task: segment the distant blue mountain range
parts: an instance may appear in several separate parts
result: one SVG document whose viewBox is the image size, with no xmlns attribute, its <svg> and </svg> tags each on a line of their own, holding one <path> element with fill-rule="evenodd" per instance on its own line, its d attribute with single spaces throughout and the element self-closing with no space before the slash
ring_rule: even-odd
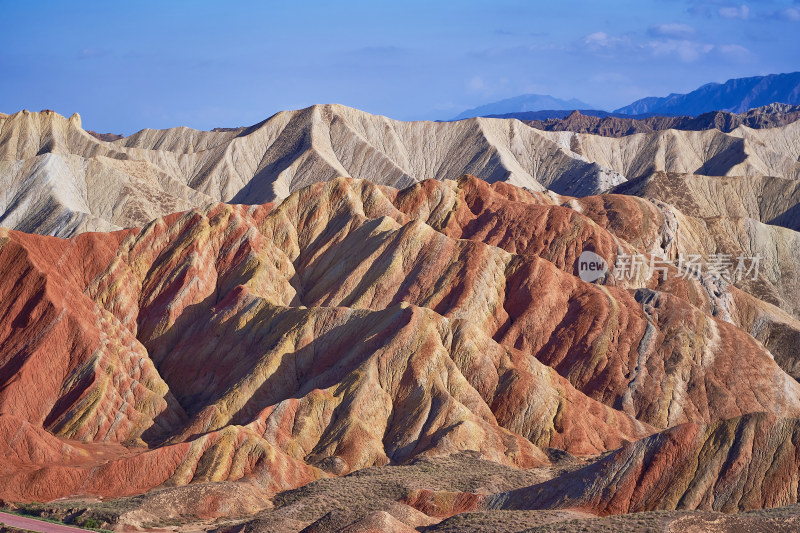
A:
<svg viewBox="0 0 800 533">
<path fill-rule="evenodd" d="M 647 97 L 614 111 L 628 115 L 643 114 L 659 114 L 695 116 L 710 111 L 726 111 L 736 113 L 743 113 L 750 109 L 774 103 L 783 103 L 793 105 L 800 104 L 800 72 L 744 78 L 732 79 L 724 83 L 709 83 L 687 94 L 671 94 L 665 97 Z"/>
<path fill-rule="evenodd" d="M 734 113 L 743 113 L 751 109 L 777 103 L 800 105 L 800 72 L 732 79 L 724 83 L 709 83 L 687 94 L 671 94 L 665 97 L 649 97 L 638 100 L 611 113 L 597 109 L 576 99 L 565 100 L 546 95 L 528 94 L 480 106 L 463 112 L 452 120 L 459 120 L 476 116 L 487 117 L 518 118 L 524 120 L 545 120 L 549 118 L 563 118 L 576 109 L 585 115 L 601 117 L 614 116 L 637 118 L 657 115 L 668 116 L 694 116 L 713 111 L 726 111 Z"/>
<path fill-rule="evenodd" d="M 668 116 L 673 116 L 668 114 L 650 113 L 646 113 L 635 115 L 631 115 L 615 112 L 611 112 L 593 109 L 580 109 L 578 110 L 550 110 L 528 111 L 490 115 L 482 115 L 487 118 L 500 118 L 524 120 L 533 120 L 564 119 L 576 111 L 585 116 L 589 116 L 601 118 L 613 117 L 614 118 L 624 118 L 643 119 L 657 115 Z"/>
<path fill-rule="evenodd" d="M 576 99 L 564 100 L 547 95 L 531 94 L 527 94 L 484 105 L 465 111 L 452 120 L 459 120 L 474 117 L 479 117 L 493 115 L 499 115 L 511 113 L 547 110 L 559 110 L 592 109 L 591 105 Z"/>
</svg>

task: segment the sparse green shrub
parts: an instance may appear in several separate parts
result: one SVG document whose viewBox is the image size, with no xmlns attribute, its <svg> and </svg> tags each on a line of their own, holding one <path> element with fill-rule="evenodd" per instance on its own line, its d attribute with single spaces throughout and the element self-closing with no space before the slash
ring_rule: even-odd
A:
<svg viewBox="0 0 800 533">
<path fill-rule="evenodd" d="M 88 518 L 83 522 L 82 526 L 86 528 L 93 529 L 99 529 L 100 527 L 100 523 L 96 520 L 93 518 Z"/>
</svg>

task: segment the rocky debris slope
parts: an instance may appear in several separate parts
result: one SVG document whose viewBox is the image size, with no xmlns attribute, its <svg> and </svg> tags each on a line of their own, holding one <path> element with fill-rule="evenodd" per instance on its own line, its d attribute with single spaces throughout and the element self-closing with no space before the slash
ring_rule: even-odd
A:
<svg viewBox="0 0 800 533">
<path fill-rule="evenodd" d="M 759 257 L 757 274 L 730 281 L 759 299 L 779 307 L 795 317 L 800 316 L 800 281 L 796 267 L 800 259 L 800 219 L 795 220 L 800 198 L 797 182 L 776 178 L 715 177 L 657 172 L 619 186 L 614 192 L 646 198 L 649 202 L 624 201 L 624 197 L 612 194 L 603 196 L 603 204 L 589 198 L 572 203 L 581 207 L 593 202 L 599 211 L 610 208 L 616 221 L 632 212 L 654 204 L 662 213 L 654 217 L 654 228 L 662 228 L 660 233 L 669 233 L 674 254 L 686 257 L 701 256 L 705 262 L 721 256 L 735 264 L 739 257 Z M 646 241 L 651 248 L 660 246 L 664 239 L 656 229 Z M 590 216 L 594 208 L 590 207 L 583 211 Z M 665 220 L 670 220 L 671 229 L 666 229 Z"/>
</svg>

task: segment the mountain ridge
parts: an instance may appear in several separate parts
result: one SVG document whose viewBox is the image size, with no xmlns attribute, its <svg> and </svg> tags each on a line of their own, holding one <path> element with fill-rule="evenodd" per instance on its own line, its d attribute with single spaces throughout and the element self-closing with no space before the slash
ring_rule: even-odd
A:
<svg viewBox="0 0 800 533">
<path fill-rule="evenodd" d="M 721 83 L 707 83 L 688 93 L 671 93 L 664 97 L 651 96 L 640 99 L 612 111 L 599 110 L 575 99 L 563 100 L 547 95 L 523 95 L 479 106 L 463 112 L 452 120 L 460 120 L 472 117 L 515 118 L 522 120 L 535 120 L 564 119 L 569 114 L 564 112 L 577 110 L 586 116 L 642 119 L 650 117 L 697 117 L 705 113 L 722 112 L 737 114 L 745 113 L 749 110 L 774 104 L 800 105 L 800 72 L 794 72 L 741 78 L 733 78 Z"/>
<path fill-rule="evenodd" d="M 732 78 L 723 83 L 708 83 L 688 93 L 682 94 L 673 93 L 665 97 L 647 97 L 615 110 L 615 113 L 637 114 L 646 113 L 658 113 L 681 114 L 693 116 L 712 111 L 725 111 L 735 113 L 742 113 L 754 108 L 776 103 L 795 105 L 800 104 L 800 72 L 794 72 L 744 78 Z"/>
<path fill-rule="evenodd" d="M 220 201 L 254 205 L 280 199 L 315 181 L 351 176 L 401 188 L 431 177 L 450 180 L 468 172 L 490 182 L 502 181 L 540 191 L 547 189 L 570 197 L 596 194 L 652 171 L 741 176 L 770 175 L 795 180 L 800 174 L 800 132 L 795 123 L 776 128 L 755 130 L 740 126 L 730 132 L 661 130 L 616 139 L 581 133 L 539 130 L 515 120 L 477 118 L 447 123 L 395 121 L 342 106 L 329 105 L 281 113 L 250 127 L 206 132 L 184 128 L 145 130 L 112 142 L 103 142 L 82 129 L 78 114 L 68 119 L 52 112 L 36 113 L 20 112 L 0 120 L 0 209 L 0 224 L 25 231 L 68 237 L 85 231 L 105 231 L 141 225 L 162 215 Z"/>
<path fill-rule="evenodd" d="M 685 116 L 638 115 L 632 116 L 617 113 L 593 114 L 575 110 L 565 116 L 542 119 L 526 119 L 536 114 L 516 114 L 500 116 L 496 118 L 516 118 L 535 128 L 550 131 L 570 131 L 578 133 L 589 133 L 609 137 L 618 137 L 641 133 L 672 129 L 687 131 L 698 131 L 715 129 L 728 134 L 742 125 L 752 129 L 762 129 L 784 126 L 800 119 L 800 106 L 792 106 L 785 104 L 772 104 L 738 114 L 721 111 L 708 112 L 695 117 Z"/>
</svg>

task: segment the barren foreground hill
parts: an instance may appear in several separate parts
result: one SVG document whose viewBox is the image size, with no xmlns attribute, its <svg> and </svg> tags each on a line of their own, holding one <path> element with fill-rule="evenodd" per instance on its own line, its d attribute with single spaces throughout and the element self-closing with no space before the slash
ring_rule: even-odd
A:
<svg viewBox="0 0 800 533">
<path fill-rule="evenodd" d="M 622 254 L 671 256 L 679 246 L 702 246 L 702 239 L 670 240 L 669 228 L 697 225 L 701 219 L 668 217 L 670 211 L 640 197 L 612 195 L 569 198 L 464 176 L 456 180 L 428 180 L 400 189 L 347 177 L 305 186 L 280 202 L 251 206 L 216 203 L 158 218 L 141 228 L 62 239 L 4 229 L 0 235 L 0 499 L 21 502 L 63 498 L 117 527 L 150 526 L 176 520 L 251 530 L 407 530 L 475 524 L 529 524 L 651 510 L 745 511 L 796 503 L 800 461 L 800 384 L 796 381 L 798 323 L 789 312 L 762 300 L 757 290 L 666 270 L 644 270 L 632 278 L 607 275 L 592 284 L 578 278 L 577 258 L 593 250 L 613 266 Z M 124 499 L 91 504 L 93 497 Z M 786 295 L 776 279 L 773 291 Z"/>
<path fill-rule="evenodd" d="M 755 131 L 742 125 L 729 132 L 664 130 L 615 138 L 564 131 L 541 131 L 516 120 L 478 118 L 449 123 L 401 122 L 338 105 L 320 105 L 297 111 L 281 112 L 252 127 L 204 132 L 187 129 L 147 130 L 108 143 L 82 130 L 80 116 L 65 118 L 51 111 L 0 116 L 0 225 L 24 231 L 66 237 L 86 231 L 106 231 L 143 225 L 155 217 L 219 201 L 246 204 L 259 204 L 280 199 L 313 182 L 348 176 L 396 187 L 405 187 L 426 179 L 453 179 L 466 172 L 492 183 L 500 181 L 538 191 L 546 189 L 573 196 L 600 193 L 627 181 L 655 171 L 724 176 L 768 176 L 796 181 L 800 176 L 800 122 Z"/>
</svg>

